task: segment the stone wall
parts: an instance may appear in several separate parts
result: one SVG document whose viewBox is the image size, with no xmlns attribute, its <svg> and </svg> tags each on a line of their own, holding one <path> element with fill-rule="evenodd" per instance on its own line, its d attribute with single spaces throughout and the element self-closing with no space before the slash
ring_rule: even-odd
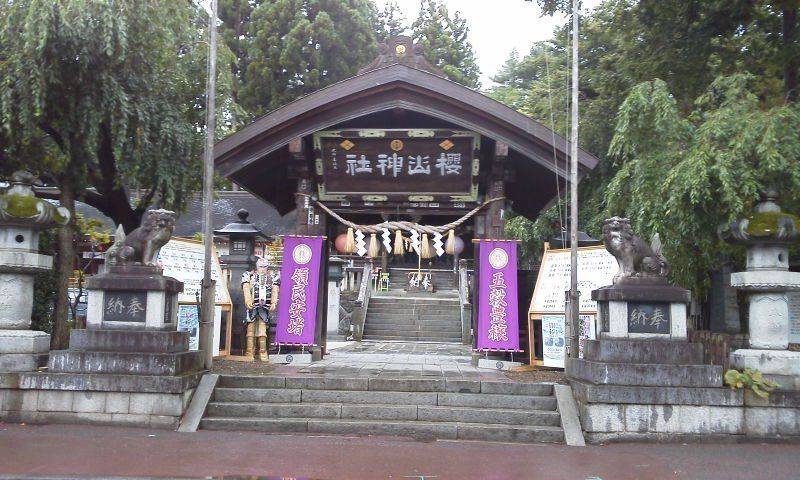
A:
<svg viewBox="0 0 800 480">
<path fill-rule="evenodd" d="M 769 439 L 800 440 L 800 392 L 772 392 L 768 399 L 762 399 L 751 392 L 726 388 L 638 387 L 621 387 L 605 385 L 591 385 L 575 382 L 573 388 L 579 407 L 582 426 L 590 442 L 624 441 L 629 440 L 728 440 Z"/>
<path fill-rule="evenodd" d="M 77 375 L 54 380 L 45 374 L 0 374 L 0 421 L 16 423 L 73 423 L 169 429 L 176 429 L 192 397 L 197 380 L 193 377 L 174 385 L 168 385 L 158 378 L 150 377 L 151 382 L 139 382 L 135 385 L 107 378 L 94 379 L 93 384 L 86 385 L 87 380 Z M 137 389 L 142 391 L 123 391 L 127 389 Z M 92 390 L 93 387 L 107 390 Z M 180 391 L 185 386 L 189 388 Z"/>
</svg>

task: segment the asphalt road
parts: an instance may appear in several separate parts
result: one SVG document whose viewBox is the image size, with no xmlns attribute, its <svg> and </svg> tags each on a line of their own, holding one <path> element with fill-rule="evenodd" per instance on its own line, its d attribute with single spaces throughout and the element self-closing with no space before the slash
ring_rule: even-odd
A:
<svg viewBox="0 0 800 480">
<path fill-rule="evenodd" d="M 193 477 L 249 476 L 306 478 L 323 480 L 344 479 L 574 479 L 578 480 L 675 479 L 783 479 L 800 478 L 800 446 L 782 444 L 618 444 L 591 446 L 583 448 L 547 445 L 527 445 L 454 441 L 420 442 L 402 438 L 281 435 L 229 432 L 180 433 L 129 428 L 55 425 L 43 426 L 0 424 L 0 474 L 5 478 L 54 476 Z"/>
</svg>

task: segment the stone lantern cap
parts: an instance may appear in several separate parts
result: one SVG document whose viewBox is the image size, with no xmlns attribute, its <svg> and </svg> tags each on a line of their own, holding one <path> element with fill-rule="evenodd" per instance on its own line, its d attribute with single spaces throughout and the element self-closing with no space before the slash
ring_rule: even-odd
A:
<svg viewBox="0 0 800 480">
<path fill-rule="evenodd" d="M 23 171 L 18 171 L 12 174 L 11 185 L 7 192 L 0 196 L 0 225 L 13 226 L 37 229 L 66 225 L 70 218 L 70 212 L 65 208 L 56 206 L 45 200 L 36 197 L 32 189 L 35 179 L 31 173 Z"/>
<path fill-rule="evenodd" d="M 230 223 L 221 229 L 214 230 L 214 234 L 218 235 L 235 236 L 255 238 L 261 238 L 269 240 L 269 237 L 262 232 L 253 224 L 247 220 L 249 213 L 246 209 L 240 209 L 237 213 L 239 220 L 234 222 Z"/>
<path fill-rule="evenodd" d="M 800 225 L 800 219 L 793 214 L 782 212 L 780 206 L 775 202 L 779 195 L 773 190 L 768 190 L 761 193 L 761 201 L 756 205 L 755 212 L 748 217 L 739 219 L 729 224 L 720 226 L 719 237 L 732 244 L 751 245 L 787 245 L 796 243 L 800 237 L 798 229 Z"/>
</svg>

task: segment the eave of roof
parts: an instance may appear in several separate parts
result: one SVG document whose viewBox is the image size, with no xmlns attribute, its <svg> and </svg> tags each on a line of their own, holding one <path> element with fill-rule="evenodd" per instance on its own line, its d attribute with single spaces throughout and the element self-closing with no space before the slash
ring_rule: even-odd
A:
<svg viewBox="0 0 800 480">
<path fill-rule="evenodd" d="M 467 108 L 477 109 L 502 124 L 508 129 L 517 130 L 519 134 L 526 135 L 539 144 L 543 144 L 552 148 L 554 142 L 557 151 L 564 155 L 570 143 L 541 124 L 495 100 L 469 88 L 431 73 L 400 64 L 396 64 L 369 71 L 349 78 L 302 97 L 257 119 L 249 125 L 221 140 L 215 146 L 215 160 L 222 174 L 229 175 L 252 163 L 257 158 L 250 158 L 229 164 L 238 151 L 256 139 L 278 134 L 283 127 L 295 124 L 310 113 L 327 109 L 336 104 L 346 103 L 353 96 L 388 87 L 395 83 L 399 87 L 410 87 L 431 96 L 442 96 Z M 510 147 L 524 154 L 531 150 L 513 139 L 504 139 L 502 134 L 493 134 L 491 128 L 483 128 L 483 134 L 495 139 L 506 140 Z M 600 161 L 589 152 L 579 149 L 579 163 L 584 170 L 591 170 Z M 458 119 L 447 118 L 446 112 L 426 111 L 418 105 L 398 102 L 399 106 L 426 113 L 461 124 Z M 306 130 L 300 129 L 303 136 L 338 123 L 339 119 L 329 121 L 328 125 L 310 124 Z M 285 137 L 278 143 L 269 145 L 265 150 L 258 152 L 257 157 L 264 157 L 289 142 Z M 534 155 L 529 156 L 552 170 L 552 159 L 548 165 Z M 481 130 L 480 125 L 473 125 L 477 130 Z M 560 168 L 558 173 L 564 175 Z"/>
</svg>

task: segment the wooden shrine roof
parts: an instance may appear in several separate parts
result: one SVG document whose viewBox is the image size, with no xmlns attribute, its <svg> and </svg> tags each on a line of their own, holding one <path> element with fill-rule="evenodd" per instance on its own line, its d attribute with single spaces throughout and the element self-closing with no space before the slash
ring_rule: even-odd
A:
<svg viewBox="0 0 800 480">
<path fill-rule="evenodd" d="M 554 171 L 563 179 L 568 178 L 565 160 L 569 143 L 562 137 L 536 121 L 476 91 L 429 71 L 420 70 L 411 64 L 396 63 L 365 69 L 359 74 L 298 99 L 259 118 L 247 126 L 216 143 L 215 152 L 216 172 L 231 179 L 284 213 L 294 208 L 294 182 L 287 182 L 287 165 L 291 162 L 287 144 L 294 139 L 307 137 L 318 131 L 389 111 L 408 111 L 468 130 L 474 131 L 494 141 L 506 144 L 519 167 L 520 178 L 533 183 L 513 188 L 508 193 L 516 205 L 515 210 L 526 216 L 533 216 L 555 196 L 551 188 L 555 182 Z M 579 172 L 582 176 L 597 165 L 599 160 L 589 152 L 579 149 Z M 548 188 L 535 192 L 538 183 L 547 184 Z M 421 128 L 416 125 L 403 125 L 408 128 Z M 387 126 L 375 124 L 373 128 L 383 128 Z M 554 163 L 553 151 L 558 159 Z"/>
</svg>

